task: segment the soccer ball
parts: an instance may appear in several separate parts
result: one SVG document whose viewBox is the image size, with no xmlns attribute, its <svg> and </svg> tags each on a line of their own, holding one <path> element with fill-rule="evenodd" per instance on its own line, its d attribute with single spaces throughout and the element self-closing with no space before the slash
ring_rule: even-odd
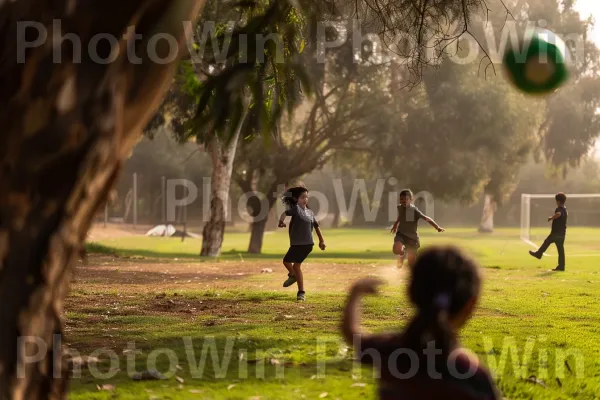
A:
<svg viewBox="0 0 600 400">
<path fill-rule="evenodd" d="M 504 55 L 503 66 L 509 80 L 520 90 L 529 94 L 547 94 L 553 92 L 567 81 L 569 74 L 568 66 L 570 62 L 570 56 L 566 45 L 557 35 L 550 31 L 538 28 L 528 32 L 525 37 L 528 38 L 519 44 L 521 46 L 513 46 L 507 49 Z"/>
</svg>

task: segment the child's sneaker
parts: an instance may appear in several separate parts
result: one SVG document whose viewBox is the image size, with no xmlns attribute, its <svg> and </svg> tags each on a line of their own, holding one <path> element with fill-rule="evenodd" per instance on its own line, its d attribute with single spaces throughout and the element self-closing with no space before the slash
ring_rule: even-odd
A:
<svg viewBox="0 0 600 400">
<path fill-rule="evenodd" d="M 538 259 L 540 259 L 543 257 L 536 252 L 530 250 L 529 253 L 532 256 Z"/>
<path fill-rule="evenodd" d="M 305 301 L 305 292 L 303 291 L 298 291 L 297 296 L 297 301 Z"/>
<path fill-rule="evenodd" d="M 290 274 L 288 274 L 288 279 L 283 283 L 283 287 L 287 287 L 286 288 L 294 284 L 297 280 L 295 276 Z"/>
</svg>

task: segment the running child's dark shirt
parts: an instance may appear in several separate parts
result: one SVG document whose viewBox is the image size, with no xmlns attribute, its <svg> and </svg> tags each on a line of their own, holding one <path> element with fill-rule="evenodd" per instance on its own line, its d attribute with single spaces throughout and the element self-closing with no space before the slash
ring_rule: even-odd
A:
<svg viewBox="0 0 600 400">
<path fill-rule="evenodd" d="M 432 392 L 444 392 L 443 399 L 451 400 L 458 399 L 497 400 L 501 399 L 491 376 L 485 367 L 481 366 L 476 357 L 465 351 L 458 352 L 456 357 L 447 363 L 449 367 L 444 371 L 434 371 L 441 376 L 429 375 L 428 365 L 420 365 L 415 353 L 411 356 L 404 345 L 405 341 L 402 333 L 396 334 L 376 335 L 361 339 L 360 348 L 356 350 L 356 356 L 361 363 L 375 367 L 380 372 L 379 395 L 380 400 L 390 400 L 395 399 L 412 400 L 412 396 L 406 396 L 407 389 L 412 386 L 418 393 L 422 391 L 414 400 L 429 398 Z"/>
<path fill-rule="evenodd" d="M 295 205 L 286 210 L 285 214 L 292 217 L 289 227 L 290 246 L 303 245 L 314 245 L 314 241 L 312 233 L 314 227 L 319 227 L 319 225 L 315 218 L 314 213 L 308 208 L 303 208 L 298 205 Z"/>
<path fill-rule="evenodd" d="M 560 212 L 561 216 L 558 218 L 553 220 L 552 223 L 551 233 L 558 236 L 566 236 L 567 223 L 568 213 L 566 207 L 562 206 L 556 207 L 555 214 Z"/>
<path fill-rule="evenodd" d="M 419 219 L 424 218 L 424 214 L 415 206 L 411 204 L 405 207 L 401 205 L 397 206 L 399 222 L 397 229 L 397 234 L 400 234 L 417 241 L 419 240 L 418 229 L 418 225 Z"/>
</svg>

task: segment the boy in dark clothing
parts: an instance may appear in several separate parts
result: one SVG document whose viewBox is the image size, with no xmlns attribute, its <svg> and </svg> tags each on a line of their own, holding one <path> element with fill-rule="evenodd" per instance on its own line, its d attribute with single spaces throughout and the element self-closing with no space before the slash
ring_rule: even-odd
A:
<svg viewBox="0 0 600 400">
<path fill-rule="evenodd" d="M 568 213 L 565 205 L 567 197 L 564 193 L 560 192 L 555 197 L 557 205 L 554 215 L 548 218 L 548 222 L 552 221 L 552 226 L 550 234 L 541 246 L 537 251 L 529 251 L 530 255 L 539 259 L 553 242 L 556 245 L 558 253 L 558 265 L 553 271 L 565 271 L 565 260 L 564 245 L 566 233 Z"/>
</svg>

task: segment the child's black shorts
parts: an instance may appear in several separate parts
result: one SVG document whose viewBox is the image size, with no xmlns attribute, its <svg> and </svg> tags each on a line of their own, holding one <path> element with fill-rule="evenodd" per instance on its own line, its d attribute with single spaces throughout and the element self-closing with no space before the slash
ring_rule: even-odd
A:
<svg viewBox="0 0 600 400">
<path fill-rule="evenodd" d="M 292 245 L 286 254 L 283 259 L 284 262 L 297 263 L 302 263 L 312 251 L 314 245 Z"/>
<path fill-rule="evenodd" d="M 407 236 L 400 233 L 397 233 L 394 238 L 394 242 L 399 242 L 403 244 L 408 249 L 412 249 L 416 250 L 420 248 L 420 244 L 419 240 L 415 240 Z"/>
</svg>

